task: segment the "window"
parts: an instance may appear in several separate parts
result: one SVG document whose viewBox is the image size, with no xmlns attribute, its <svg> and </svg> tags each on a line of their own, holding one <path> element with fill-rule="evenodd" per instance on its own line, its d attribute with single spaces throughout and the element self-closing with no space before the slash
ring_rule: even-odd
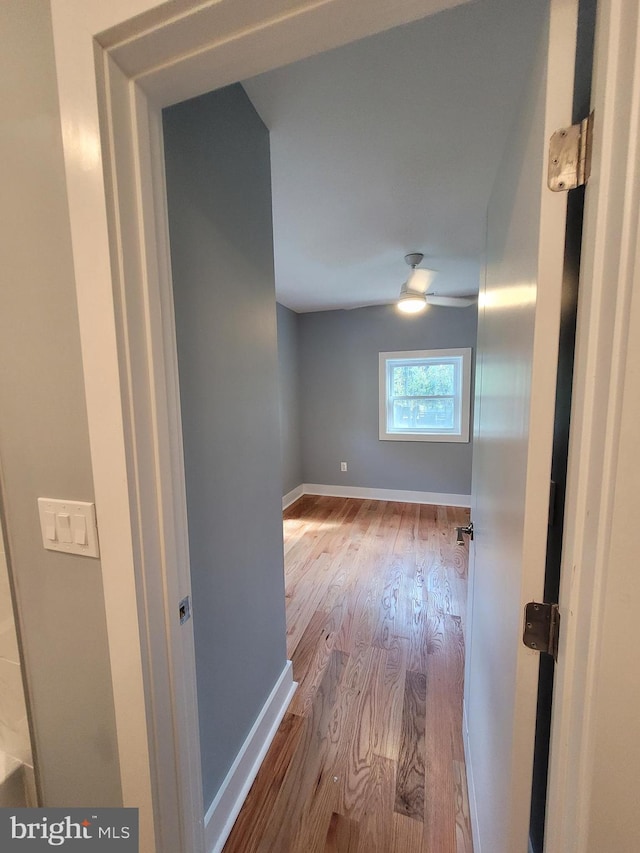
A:
<svg viewBox="0 0 640 853">
<path fill-rule="evenodd" d="M 471 349 L 449 349 L 420 351 L 379 353 L 379 383 L 380 440 L 469 442 L 471 353 Z"/>
</svg>

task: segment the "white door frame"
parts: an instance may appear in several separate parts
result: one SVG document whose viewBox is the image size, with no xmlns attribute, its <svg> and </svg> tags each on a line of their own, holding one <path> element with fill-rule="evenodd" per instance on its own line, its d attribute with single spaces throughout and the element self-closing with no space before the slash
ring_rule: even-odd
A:
<svg viewBox="0 0 640 853">
<path fill-rule="evenodd" d="M 140 807 L 142 852 L 203 851 L 201 787 L 192 631 L 176 624 L 177 600 L 189 591 L 188 553 L 160 125 L 160 107 L 453 5 L 457 0 L 232 0 L 179 0 L 161 4 L 152 0 L 51 0 L 66 172 L 93 471 L 100 532 L 103 578 L 124 805 Z M 600 616 L 599 597 L 606 568 L 607 496 L 615 486 L 614 451 L 619 421 L 619 405 L 611 407 L 612 382 L 592 384 L 595 367 L 615 380 L 625 359 L 624 312 L 629 286 L 627 270 L 615 263 L 616 279 L 605 262 L 612 255 L 627 257 L 633 237 L 615 224 L 608 196 L 609 189 L 619 190 L 620 168 L 612 166 L 617 152 L 632 140 L 628 121 L 619 137 L 597 129 L 594 190 L 588 193 L 586 232 L 594 239 L 586 257 L 580 310 L 565 549 L 567 566 L 587 555 L 588 572 L 565 571 L 564 599 L 571 608 L 564 616 L 562 645 L 553 733 L 551 788 L 564 797 L 563 810 L 551 810 L 548 829 L 556 851 L 574 850 L 585 800 L 579 788 L 579 747 L 589 742 L 589 725 L 577 730 L 588 702 L 595 647 L 582 645 L 582 613 L 595 630 Z M 615 124 L 618 110 L 625 111 L 626 100 L 611 98 L 621 56 L 637 50 L 620 18 L 638 5 L 636 0 L 603 3 L 597 49 L 596 110 Z M 593 552 L 594 512 L 604 512 Z M 604 406 L 610 418 L 593 417 Z"/>
<path fill-rule="evenodd" d="M 601 0 L 598 8 L 592 102 L 595 112 L 593 163 L 586 196 L 581 266 L 560 597 L 561 615 L 560 644 L 553 709 L 546 839 L 545 848 L 552 853 L 576 853 L 587 850 L 596 721 L 592 699 L 598 688 L 598 654 L 610 556 L 610 532 L 615 522 L 614 503 L 624 380 L 627 365 L 640 360 L 640 339 L 630 337 L 629 318 L 633 287 L 640 288 L 640 257 L 637 250 L 640 197 L 640 7 L 639 0 Z M 620 737 L 630 738 L 631 732 L 620 732 Z"/>
</svg>

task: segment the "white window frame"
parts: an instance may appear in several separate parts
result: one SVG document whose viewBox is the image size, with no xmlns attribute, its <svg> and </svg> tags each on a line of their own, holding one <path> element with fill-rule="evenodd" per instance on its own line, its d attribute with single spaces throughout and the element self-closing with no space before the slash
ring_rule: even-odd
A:
<svg viewBox="0 0 640 853">
<path fill-rule="evenodd" d="M 379 440 L 406 441 L 427 441 L 468 443 L 470 435 L 471 348 L 446 349 L 392 352 L 379 352 Z M 417 361 L 447 362 L 459 365 L 456 375 L 456 392 L 454 402 L 457 423 L 453 430 L 446 430 L 430 428 L 406 430 L 390 428 L 393 399 L 391 392 L 391 372 L 393 365 Z"/>
</svg>

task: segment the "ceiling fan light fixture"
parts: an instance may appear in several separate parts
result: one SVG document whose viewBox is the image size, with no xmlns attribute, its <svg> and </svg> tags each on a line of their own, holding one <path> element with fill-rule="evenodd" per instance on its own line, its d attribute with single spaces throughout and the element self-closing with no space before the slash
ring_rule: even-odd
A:
<svg viewBox="0 0 640 853">
<path fill-rule="evenodd" d="M 423 311 L 427 308 L 427 302 L 424 294 L 418 291 L 414 291 L 409 289 L 404 285 L 401 290 L 397 303 L 397 309 L 403 313 L 410 314 L 419 313 Z"/>
</svg>

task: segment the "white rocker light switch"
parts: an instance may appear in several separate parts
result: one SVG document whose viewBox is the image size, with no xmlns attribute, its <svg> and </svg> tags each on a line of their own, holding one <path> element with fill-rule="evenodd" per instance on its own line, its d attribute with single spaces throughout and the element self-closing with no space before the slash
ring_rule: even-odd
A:
<svg viewBox="0 0 640 853">
<path fill-rule="evenodd" d="M 49 541 L 56 541 L 56 530 L 55 513 L 51 511 L 46 511 L 44 514 L 44 523 L 45 527 L 44 529 L 45 539 Z"/>
</svg>

